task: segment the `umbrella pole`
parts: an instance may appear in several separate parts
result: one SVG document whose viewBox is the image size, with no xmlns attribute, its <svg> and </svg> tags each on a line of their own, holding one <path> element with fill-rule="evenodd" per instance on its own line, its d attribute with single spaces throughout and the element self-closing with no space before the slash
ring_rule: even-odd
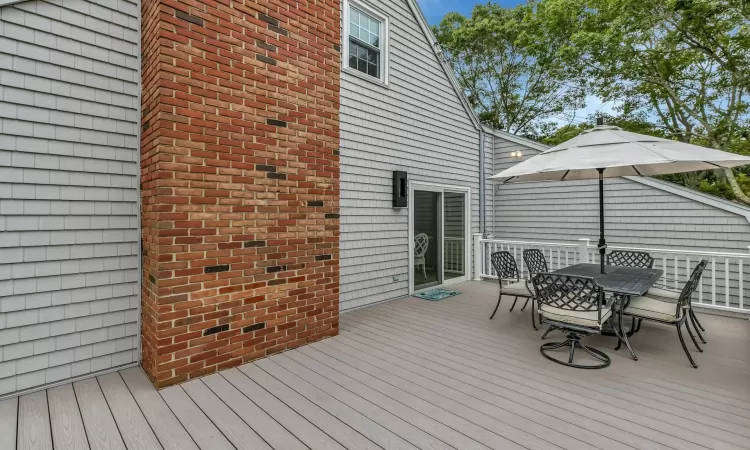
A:
<svg viewBox="0 0 750 450">
<path fill-rule="evenodd" d="M 604 168 L 597 169 L 599 176 L 599 190 L 600 234 L 598 245 L 600 256 L 600 262 L 601 274 L 605 274 L 605 265 L 606 241 L 604 235 L 604 189 L 603 185 L 604 181 L 603 178 Z"/>
</svg>

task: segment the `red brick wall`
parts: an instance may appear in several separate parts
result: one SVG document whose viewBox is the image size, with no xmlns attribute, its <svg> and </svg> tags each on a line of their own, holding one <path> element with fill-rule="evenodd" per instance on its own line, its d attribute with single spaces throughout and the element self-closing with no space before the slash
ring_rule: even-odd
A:
<svg viewBox="0 0 750 450">
<path fill-rule="evenodd" d="M 142 339 L 144 369 L 158 387 L 178 383 L 338 333 L 339 261 L 339 136 L 340 0 L 143 0 L 142 5 L 142 182 L 143 278 Z"/>
</svg>

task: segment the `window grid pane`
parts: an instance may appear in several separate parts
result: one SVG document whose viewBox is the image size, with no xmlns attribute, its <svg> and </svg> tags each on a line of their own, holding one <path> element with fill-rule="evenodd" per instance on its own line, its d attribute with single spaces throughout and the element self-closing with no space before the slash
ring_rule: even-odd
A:
<svg viewBox="0 0 750 450">
<path fill-rule="evenodd" d="M 380 34 L 381 22 L 353 7 L 350 7 L 349 58 L 349 67 L 374 77 L 380 78 Z M 371 48 L 362 44 L 367 44 L 377 48 L 375 49 Z"/>
</svg>

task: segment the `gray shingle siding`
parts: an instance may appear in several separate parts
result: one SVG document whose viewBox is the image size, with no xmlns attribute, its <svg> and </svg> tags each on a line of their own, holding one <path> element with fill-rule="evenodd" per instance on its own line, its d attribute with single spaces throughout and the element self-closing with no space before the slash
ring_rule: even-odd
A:
<svg viewBox="0 0 750 450">
<path fill-rule="evenodd" d="M 0 395 L 46 384 L 137 361 L 139 284 L 138 189 L 139 58 L 138 3 L 130 1 L 36 0 L 0 7 L 0 256 Z"/>
<path fill-rule="evenodd" d="M 479 135 L 443 70 L 406 0 L 380 1 L 368 2 L 389 17 L 389 86 L 385 87 L 343 72 L 341 86 L 341 307 L 347 309 L 408 294 L 408 210 L 391 208 L 392 170 L 408 171 L 410 183 L 417 181 L 471 187 L 471 232 L 478 231 Z"/>
</svg>

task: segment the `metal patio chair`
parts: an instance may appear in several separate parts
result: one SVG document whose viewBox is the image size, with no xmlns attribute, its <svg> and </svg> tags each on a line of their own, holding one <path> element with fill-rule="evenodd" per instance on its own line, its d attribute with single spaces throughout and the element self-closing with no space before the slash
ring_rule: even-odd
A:
<svg viewBox="0 0 750 450">
<path fill-rule="evenodd" d="M 546 258 L 541 250 L 535 249 L 528 249 L 523 251 L 523 260 L 529 273 L 529 278 L 531 278 L 537 274 L 549 272 Z M 532 298 L 532 322 L 536 331 L 536 326 L 534 316 L 535 302 Z M 551 325 L 541 338 L 543 339 L 552 331 L 557 328 Z M 532 289 L 532 296 L 534 293 Z"/>
<path fill-rule="evenodd" d="M 632 298 L 628 304 L 621 310 L 621 314 L 642 320 L 650 320 L 676 326 L 679 339 L 687 357 L 694 368 L 698 367 L 691 356 L 683 338 L 681 328 L 684 324 L 697 350 L 703 352 L 690 328 L 691 310 L 692 296 L 701 281 L 702 275 L 708 261 L 704 259 L 697 264 L 688 280 L 678 294 L 677 298 L 658 296 L 651 292 L 662 293 L 662 289 L 652 289 L 644 296 Z M 625 342 L 635 360 L 635 354 L 627 341 Z M 621 338 L 614 350 L 619 350 L 623 341 Z"/>
<path fill-rule="evenodd" d="M 425 278 L 427 278 L 426 271 L 426 262 L 425 255 L 427 251 L 429 244 L 429 237 L 424 233 L 420 233 L 415 236 L 414 241 L 414 263 L 413 263 L 415 267 L 422 267 L 423 274 Z"/>
<path fill-rule="evenodd" d="M 600 350 L 589 347 L 583 343 L 583 338 L 589 335 L 601 334 L 602 326 L 612 315 L 611 308 L 604 306 L 604 291 L 596 283 L 593 278 L 546 273 L 540 273 L 531 278 L 539 308 L 541 323 L 545 323 L 567 332 L 567 339 L 562 342 L 549 342 L 542 345 L 540 351 L 544 357 L 556 363 L 571 367 L 586 369 L 600 369 L 610 365 L 610 358 Z M 581 349 L 596 360 L 595 364 L 577 364 L 573 362 L 576 349 Z M 556 358 L 549 354 L 550 350 L 570 347 L 568 362 Z"/>
<path fill-rule="evenodd" d="M 650 269 L 653 268 L 654 260 L 652 256 L 647 252 L 627 251 L 612 251 L 607 255 L 606 262 L 607 265 L 627 267 L 646 268 Z"/>
<path fill-rule="evenodd" d="M 507 251 L 499 251 L 491 254 L 491 261 L 500 284 L 500 290 L 496 306 L 490 318 L 493 319 L 498 309 L 503 295 L 514 296 L 514 301 L 510 311 L 514 309 L 517 301 L 519 297 L 525 298 L 526 302 L 521 310 L 524 310 L 528 303 L 533 297 L 527 280 L 521 278 L 518 269 L 515 259 L 511 253 Z M 533 327 L 536 329 L 535 322 Z M 532 314 L 532 322 L 534 321 Z"/>
</svg>

